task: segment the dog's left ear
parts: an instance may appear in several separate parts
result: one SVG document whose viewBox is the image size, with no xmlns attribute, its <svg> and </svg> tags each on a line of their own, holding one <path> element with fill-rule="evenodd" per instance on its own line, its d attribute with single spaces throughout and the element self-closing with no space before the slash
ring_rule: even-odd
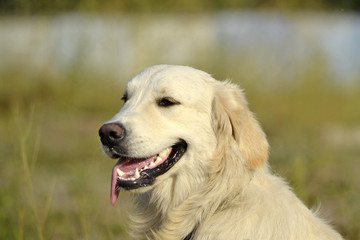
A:
<svg viewBox="0 0 360 240">
<path fill-rule="evenodd" d="M 237 85 L 225 82 L 216 88 L 212 108 L 213 128 L 219 140 L 222 137 L 231 135 L 234 140 L 239 144 L 240 151 L 244 160 L 248 167 L 253 168 L 257 168 L 263 165 L 266 161 L 268 157 L 268 150 L 269 146 L 265 134 L 258 123 L 253 114 L 249 109 L 244 95 Z"/>
</svg>

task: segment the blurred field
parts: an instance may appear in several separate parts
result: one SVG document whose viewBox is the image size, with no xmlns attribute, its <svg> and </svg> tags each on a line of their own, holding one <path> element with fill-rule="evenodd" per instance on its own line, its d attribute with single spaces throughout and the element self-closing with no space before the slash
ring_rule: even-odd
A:
<svg viewBox="0 0 360 240">
<path fill-rule="evenodd" d="M 31 73 L 22 70 L 22 65 L 14 65 L 0 71 L 0 159 L 1 163 L 0 202 L 0 239 L 126 239 L 126 216 L 131 207 L 126 193 L 122 193 L 121 198 L 116 207 L 111 207 L 109 199 L 110 175 L 114 161 L 107 159 L 100 150 L 97 129 L 120 108 L 123 84 L 122 76 L 88 73 L 75 67 L 66 74 L 59 76 L 46 69 L 41 69 Z M 244 88 L 252 110 L 257 116 L 268 136 L 271 147 L 270 164 L 275 172 L 287 178 L 297 194 L 309 206 L 321 206 L 321 213 L 348 239 L 360 239 L 360 181 L 358 176 L 360 167 L 360 76 L 353 82 L 343 86 L 329 77 L 324 60 L 320 56 L 307 64 L 304 71 L 292 77 L 291 85 L 285 78 L 274 83 L 262 81 L 247 58 L 230 61 L 219 53 L 212 52 L 193 61 L 192 66 L 213 74 L 215 78 L 223 80 L 229 77 Z M 131 76 L 138 72 L 125 72 L 124 76 Z M 140 70 L 151 61 L 135 67 Z"/>
<path fill-rule="evenodd" d="M 0 239 L 114 239 L 125 239 L 126 212 L 129 207 L 126 197 L 114 209 L 109 202 L 109 189 L 111 169 L 114 163 L 101 154 L 96 129 L 119 109 L 122 86 L 114 80 L 103 80 L 103 76 L 88 76 L 75 73 L 59 79 L 42 72 L 30 77 L 23 75 L 17 68 L 1 74 L 0 100 L 1 114 L 1 172 L 2 180 L 0 184 Z M 358 106 L 360 102 L 360 86 L 354 86 L 348 89 L 339 88 L 326 82 L 320 72 L 310 72 L 298 78 L 296 86 L 277 86 L 268 91 L 252 82 L 243 81 L 252 110 L 256 113 L 266 132 L 271 144 L 271 154 L 270 161 L 275 172 L 287 177 L 298 195 L 310 206 L 322 204 L 322 213 L 331 220 L 338 230 L 349 239 L 359 239 L 360 201 L 358 171 L 360 167 L 359 160 L 360 148 L 359 129 L 360 114 Z M 215 78 L 227 72 L 235 79 L 246 79 L 246 71 L 230 73 L 236 66 L 230 66 L 226 69 L 222 65 L 216 69 L 203 69 L 214 73 Z"/>
</svg>

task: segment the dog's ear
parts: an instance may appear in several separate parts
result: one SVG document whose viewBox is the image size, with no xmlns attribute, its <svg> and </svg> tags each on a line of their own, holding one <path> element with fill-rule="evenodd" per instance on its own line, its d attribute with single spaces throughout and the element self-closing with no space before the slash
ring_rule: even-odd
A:
<svg viewBox="0 0 360 240">
<path fill-rule="evenodd" d="M 212 105 L 212 116 L 213 128 L 217 138 L 220 140 L 222 138 L 230 137 L 238 143 L 240 151 L 244 160 L 248 167 L 253 168 L 257 168 L 263 165 L 266 161 L 268 157 L 268 150 L 269 146 L 266 137 L 259 124 L 248 107 L 248 105 L 243 93 L 238 86 L 227 82 L 225 82 L 216 87 L 214 99 Z"/>
</svg>

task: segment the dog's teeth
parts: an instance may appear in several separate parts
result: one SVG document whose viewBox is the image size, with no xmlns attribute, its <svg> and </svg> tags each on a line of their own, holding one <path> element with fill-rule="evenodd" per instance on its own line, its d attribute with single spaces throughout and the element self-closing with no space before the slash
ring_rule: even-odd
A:
<svg viewBox="0 0 360 240">
<path fill-rule="evenodd" d="M 167 153 L 167 149 L 165 150 L 160 153 L 159 152 L 159 157 L 164 158 L 165 157 Z"/>
<path fill-rule="evenodd" d="M 158 156 L 155 161 L 155 163 L 157 163 L 163 160 L 162 159 L 160 156 Z"/>
<path fill-rule="evenodd" d="M 149 168 L 150 167 L 146 166 L 142 169 L 145 170 Z"/>
<path fill-rule="evenodd" d="M 116 170 L 118 174 L 120 177 L 124 175 L 126 173 L 122 172 L 118 167 L 117 170 Z"/>
<path fill-rule="evenodd" d="M 153 162 L 151 162 L 150 165 L 150 167 L 153 167 L 157 165 Z"/>
<path fill-rule="evenodd" d="M 139 178 L 140 177 L 140 173 L 138 168 L 136 168 L 135 173 L 135 179 Z"/>
<path fill-rule="evenodd" d="M 160 153 L 159 152 L 159 157 L 163 158 L 162 159 L 169 153 L 170 149 L 171 148 L 168 148 L 166 149 Z"/>
</svg>

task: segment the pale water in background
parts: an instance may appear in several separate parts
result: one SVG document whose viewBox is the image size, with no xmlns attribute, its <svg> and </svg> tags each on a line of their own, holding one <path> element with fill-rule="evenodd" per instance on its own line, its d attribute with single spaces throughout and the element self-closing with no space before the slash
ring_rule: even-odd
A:
<svg viewBox="0 0 360 240">
<path fill-rule="evenodd" d="M 108 16 L 69 14 L 51 17 L 0 18 L 0 71 L 15 66 L 32 71 L 45 70 L 59 74 L 63 74 L 75 67 L 88 71 L 118 75 L 131 74 L 147 66 L 160 63 L 192 65 L 197 60 L 204 61 L 208 58 L 220 55 L 224 59 L 235 62 L 239 59 L 247 59 L 258 69 L 259 79 L 274 80 L 280 75 L 291 77 L 301 71 L 312 58 L 319 57 L 325 59 L 329 76 L 341 83 L 360 81 L 360 16 L 353 14 L 329 13 L 299 13 L 293 14 L 276 12 L 224 11 L 212 14 L 184 15 L 166 15 L 146 16 L 142 15 Z"/>
</svg>

